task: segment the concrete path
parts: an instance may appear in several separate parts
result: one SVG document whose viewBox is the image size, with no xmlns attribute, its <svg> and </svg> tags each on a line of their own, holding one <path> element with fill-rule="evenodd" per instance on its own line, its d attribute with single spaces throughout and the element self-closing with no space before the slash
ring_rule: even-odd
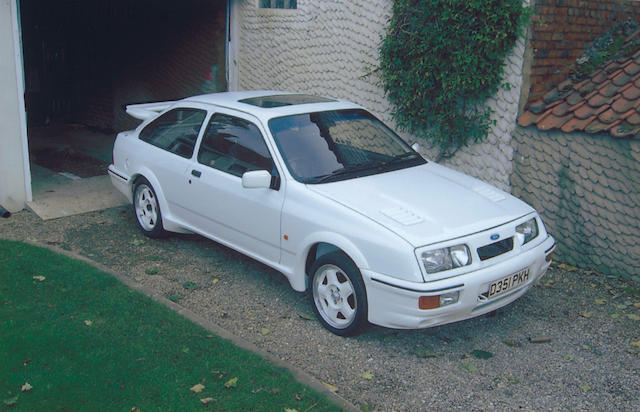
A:
<svg viewBox="0 0 640 412">
<path fill-rule="evenodd" d="M 128 203 L 126 198 L 114 188 L 110 181 L 109 176 L 105 175 L 87 178 L 81 178 L 72 175 L 56 173 L 32 164 L 32 175 L 38 176 L 32 187 L 33 193 L 33 201 L 27 203 L 28 207 L 43 220 L 53 219 L 78 214 L 124 205 Z"/>
</svg>

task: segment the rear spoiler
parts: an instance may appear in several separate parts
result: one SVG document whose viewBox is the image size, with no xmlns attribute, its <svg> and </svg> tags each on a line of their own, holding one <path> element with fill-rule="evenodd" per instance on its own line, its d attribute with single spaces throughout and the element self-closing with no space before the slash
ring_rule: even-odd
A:
<svg viewBox="0 0 640 412">
<path fill-rule="evenodd" d="M 137 119 L 141 120 L 145 120 L 155 116 L 160 113 L 171 107 L 176 101 L 164 101 L 166 102 L 145 103 L 124 105 L 123 107 L 127 114 Z"/>
</svg>

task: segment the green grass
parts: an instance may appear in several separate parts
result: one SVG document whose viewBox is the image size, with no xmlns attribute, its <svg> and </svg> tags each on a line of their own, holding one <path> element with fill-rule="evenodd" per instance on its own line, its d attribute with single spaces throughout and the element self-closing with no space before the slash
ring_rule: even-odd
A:
<svg viewBox="0 0 640 412">
<path fill-rule="evenodd" d="M 260 410 L 283 411 L 287 408 L 302 412 L 309 409 L 316 411 L 340 410 L 322 395 L 299 383 L 290 374 L 258 356 L 212 334 L 143 295 L 128 288 L 112 277 L 86 264 L 44 249 L 16 242 L 0 240 L 0 410 L 117 410 L 128 411 L 135 407 L 141 410 Z M 189 389 L 200 382 L 205 387 L 199 394 Z M 22 393 L 21 387 L 27 382 L 32 386 L 31 390 Z M 224 384 L 237 377 L 237 384 L 228 388 Z M 207 405 L 200 403 L 203 398 L 216 399 Z M 42 282 L 33 276 L 45 276 Z"/>
</svg>

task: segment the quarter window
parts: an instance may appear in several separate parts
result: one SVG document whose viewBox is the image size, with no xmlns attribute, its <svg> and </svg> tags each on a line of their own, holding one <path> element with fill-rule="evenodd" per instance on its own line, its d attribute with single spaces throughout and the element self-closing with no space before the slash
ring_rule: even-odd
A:
<svg viewBox="0 0 640 412">
<path fill-rule="evenodd" d="M 140 134 L 140 139 L 153 145 L 186 158 L 191 158 L 200 129 L 206 115 L 206 111 L 195 109 L 174 109 L 162 115 L 153 121 L 142 130 Z"/>
<path fill-rule="evenodd" d="M 254 170 L 266 170 L 274 174 L 275 170 L 273 161 L 259 129 L 252 123 L 246 120 L 223 114 L 214 114 L 209 122 L 198 153 L 198 162 L 214 168 L 240 177 L 244 172 Z"/>
<path fill-rule="evenodd" d="M 259 0 L 260 9 L 261 8 L 287 9 L 297 9 L 297 0 Z"/>
</svg>

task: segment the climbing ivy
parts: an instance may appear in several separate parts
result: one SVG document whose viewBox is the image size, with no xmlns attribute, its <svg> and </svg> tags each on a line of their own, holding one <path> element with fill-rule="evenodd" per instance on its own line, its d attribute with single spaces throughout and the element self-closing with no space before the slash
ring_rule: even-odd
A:
<svg viewBox="0 0 640 412">
<path fill-rule="evenodd" d="M 515 43 L 530 15 L 529 8 L 523 7 L 522 0 L 394 0 L 393 14 L 380 50 L 381 83 L 393 107 L 392 114 L 400 128 L 426 139 L 440 149 L 440 157 L 449 157 L 459 148 L 471 141 L 477 141 L 486 136 L 489 128 L 491 111 L 481 103 L 499 89 L 505 56 Z"/>
</svg>

